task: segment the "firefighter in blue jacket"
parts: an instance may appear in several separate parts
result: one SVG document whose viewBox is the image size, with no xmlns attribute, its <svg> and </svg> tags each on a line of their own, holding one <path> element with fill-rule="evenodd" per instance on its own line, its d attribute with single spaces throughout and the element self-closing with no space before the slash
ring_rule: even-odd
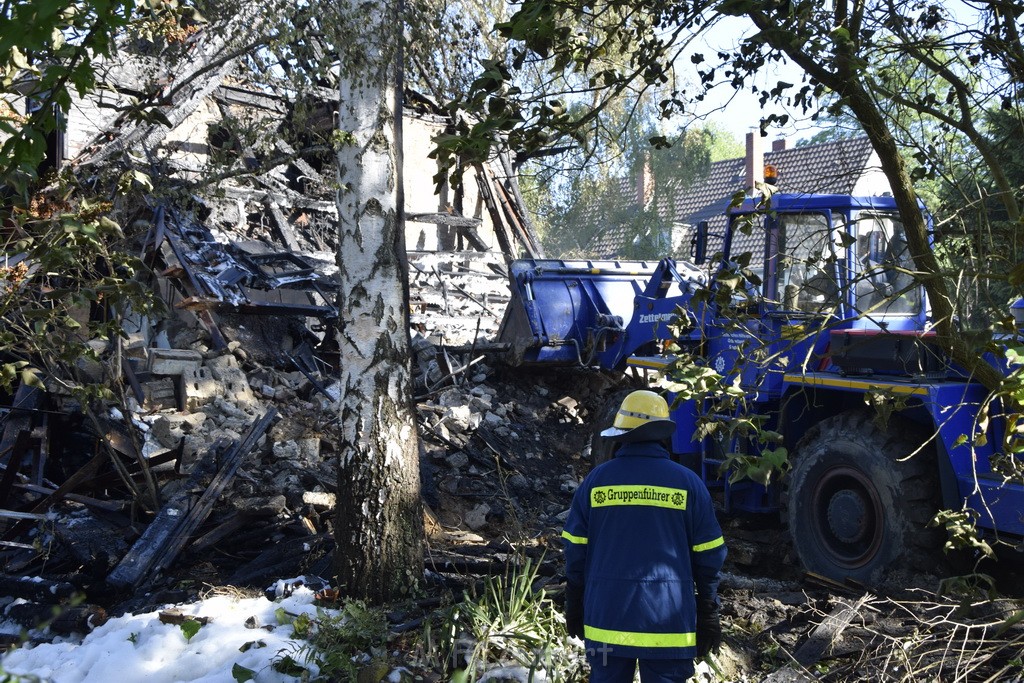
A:
<svg viewBox="0 0 1024 683">
<path fill-rule="evenodd" d="M 694 472 L 671 460 L 661 442 L 670 438 L 674 429 L 665 399 L 650 390 L 632 391 L 623 401 L 611 427 L 600 434 L 621 443 L 613 459 L 593 469 L 576 491 L 563 533 L 567 581 L 566 618 L 569 633 L 585 639 L 592 683 L 632 683 L 638 661 L 642 683 L 684 682 L 694 674 L 694 658 L 717 650 L 721 640 L 717 586 L 727 550 L 707 487 Z"/>
</svg>

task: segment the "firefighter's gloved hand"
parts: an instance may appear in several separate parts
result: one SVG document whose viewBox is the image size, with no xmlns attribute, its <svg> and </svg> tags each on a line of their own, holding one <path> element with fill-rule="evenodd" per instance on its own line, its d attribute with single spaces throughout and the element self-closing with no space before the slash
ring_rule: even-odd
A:
<svg viewBox="0 0 1024 683">
<path fill-rule="evenodd" d="M 722 639 L 722 634 L 719 608 L 717 602 L 710 600 L 698 600 L 697 607 L 696 645 L 698 657 L 704 657 L 711 653 L 718 654 Z"/>
<path fill-rule="evenodd" d="M 565 615 L 567 631 L 570 636 L 582 639 L 584 634 L 583 607 L 583 587 L 571 583 L 567 583 L 565 594 Z"/>
</svg>

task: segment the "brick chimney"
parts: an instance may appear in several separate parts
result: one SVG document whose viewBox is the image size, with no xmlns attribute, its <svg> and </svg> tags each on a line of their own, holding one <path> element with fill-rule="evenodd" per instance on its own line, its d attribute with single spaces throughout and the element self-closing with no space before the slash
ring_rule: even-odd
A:
<svg viewBox="0 0 1024 683">
<path fill-rule="evenodd" d="M 654 179 L 651 167 L 649 155 L 645 154 L 642 162 L 637 169 L 636 178 L 636 201 L 639 208 L 644 209 L 653 197 L 655 179 Z"/>
<path fill-rule="evenodd" d="M 745 189 L 752 194 L 756 185 L 764 182 L 764 155 L 763 140 L 758 129 L 747 133 L 746 137 L 745 184 Z"/>
<path fill-rule="evenodd" d="M 772 151 L 775 152 L 785 151 L 787 148 L 787 142 L 785 138 L 774 140 L 772 146 Z"/>
</svg>

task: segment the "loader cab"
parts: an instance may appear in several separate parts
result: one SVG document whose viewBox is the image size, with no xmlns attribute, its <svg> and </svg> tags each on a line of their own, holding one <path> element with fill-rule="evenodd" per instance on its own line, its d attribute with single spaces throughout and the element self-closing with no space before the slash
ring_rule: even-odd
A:
<svg viewBox="0 0 1024 683">
<path fill-rule="evenodd" d="M 760 236 L 763 246 L 760 262 L 751 261 L 751 269 L 762 274 L 760 315 L 798 320 L 829 321 L 830 326 L 900 330 L 923 329 L 927 312 L 923 289 L 910 273 L 914 270 L 904 229 L 893 199 L 889 197 L 854 197 L 843 195 L 774 195 L 767 206 L 750 199 L 730 210 L 727 248 L 735 245 L 737 233 Z"/>
</svg>

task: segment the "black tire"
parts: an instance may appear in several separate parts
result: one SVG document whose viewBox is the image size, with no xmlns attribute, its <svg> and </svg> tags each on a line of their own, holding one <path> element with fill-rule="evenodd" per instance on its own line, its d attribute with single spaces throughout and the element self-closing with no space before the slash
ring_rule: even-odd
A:
<svg viewBox="0 0 1024 683">
<path fill-rule="evenodd" d="M 927 447 L 917 451 L 928 436 L 908 424 L 893 422 L 887 431 L 880 430 L 868 413 L 857 411 L 828 418 L 814 427 L 798 445 L 788 483 L 787 512 L 790 534 L 797 555 L 806 570 L 841 582 L 848 578 L 869 585 L 878 585 L 892 569 L 934 570 L 942 537 L 940 530 L 925 528 L 938 508 L 938 481 L 934 449 Z"/>
<path fill-rule="evenodd" d="M 612 394 L 605 402 L 598 414 L 593 426 L 591 441 L 591 467 L 593 468 L 612 459 L 617 446 L 615 443 L 601 436 L 601 431 L 612 426 L 617 412 L 624 398 L 636 389 L 625 389 Z"/>
</svg>

